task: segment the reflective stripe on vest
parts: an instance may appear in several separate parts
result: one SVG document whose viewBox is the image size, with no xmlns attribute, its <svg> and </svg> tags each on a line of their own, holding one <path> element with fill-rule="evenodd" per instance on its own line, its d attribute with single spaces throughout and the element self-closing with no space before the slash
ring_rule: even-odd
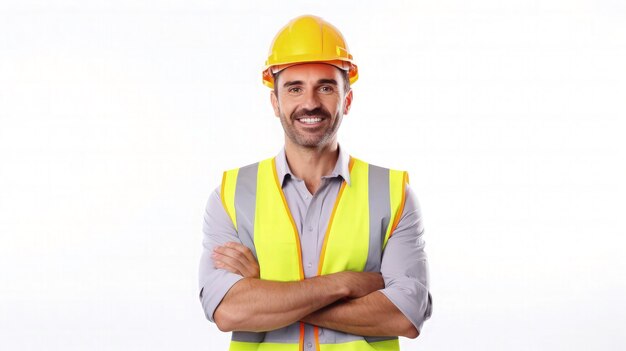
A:
<svg viewBox="0 0 626 351">
<path fill-rule="evenodd" d="M 375 166 L 351 157 L 349 166 L 350 172 L 350 186 L 343 180 L 329 220 L 319 260 L 318 275 L 330 274 L 343 271 L 380 271 L 382 252 L 399 221 L 404 206 L 406 185 L 408 181 L 408 173 Z M 279 281 L 296 281 L 304 279 L 300 239 L 296 225 L 288 207 L 276 169 L 274 157 L 248 166 L 224 172 L 221 189 L 222 202 L 238 233 L 240 240 L 253 251 L 259 263 L 261 279 Z M 297 322 L 286 327 L 262 333 L 246 332 L 233 332 L 230 351 L 262 350 L 293 351 L 303 350 L 304 323 Z M 327 351 L 344 350 L 348 351 L 399 350 L 398 337 L 365 337 L 322 328 L 314 327 L 314 337 L 317 351 Z"/>
</svg>

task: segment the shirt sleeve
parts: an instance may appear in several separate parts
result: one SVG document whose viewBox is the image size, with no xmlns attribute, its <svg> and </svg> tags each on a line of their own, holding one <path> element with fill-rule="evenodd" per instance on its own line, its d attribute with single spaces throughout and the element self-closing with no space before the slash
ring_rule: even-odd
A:
<svg viewBox="0 0 626 351">
<path fill-rule="evenodd" d="M 221 202 L 220 195 L 220 188 L 218 187 L 210 195 L 206 205 L 202 230 L 203 231 L 202 250 L 199 266 L 199 297 L 206 317 L 209 321 L 214 322 L 213 316 L 216 309 L 230 288 L 243 277 L 223 269 L 216 268 L 211 257 L 214 248 L 231 241 L 240 243 L 237 232 L 230 218 L 226 212 Z"/>
<path fill-rule="evenodd" d="M 428 288 L 428 270 L 427 257 L 424 249 L 425 243 L 423 239 L 424 230 L 420 207 L 416 195 L 407 184 L 406 191 L 405 204 L 402 216 L 395 230 L 389 238 L 382 257 L 381 270 L 385 283 L 385 288 L 380 290 L 414 325 L 419 332 L 423 324 L 432 315 L 432 298 Z"/>
</svg>

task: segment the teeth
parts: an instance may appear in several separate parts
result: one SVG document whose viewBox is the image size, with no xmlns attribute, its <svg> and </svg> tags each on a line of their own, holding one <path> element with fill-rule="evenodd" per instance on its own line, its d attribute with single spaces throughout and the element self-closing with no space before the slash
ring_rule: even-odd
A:
<svg viewBox="0 0 626 351">
<path fill-rule="evenodd" d="M 321 118 L 301 118 L 300 121 L 307 124 L 313 124 L 321 121 L 323 119 Z"/>
</svg>

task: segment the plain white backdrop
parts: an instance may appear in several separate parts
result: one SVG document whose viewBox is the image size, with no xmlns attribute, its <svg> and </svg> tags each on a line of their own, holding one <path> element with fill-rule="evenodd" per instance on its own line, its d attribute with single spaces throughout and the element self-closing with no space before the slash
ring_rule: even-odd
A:
<svg viewBox="0 0 626 351">
<path fill-rule="evenodd" d="M 261 84 L 261 69 L 274 34 L 293 17 L 309 13 L 323 17 L 341 29 L 360 69 L 352 108 L 340 130 L 340 142 L 352 155 L 379 165 L 408 170 L 423 210 L 434 304 L 433 315 L 416 340 L 400 339 L 404 350 L 623 350 L 626 346 L 626 276 L 624 212 L 626 157 L 626 4 L 619 0 L 467 1 L 235 1 L 0 1 L 0 350 L 227 350 L 229 337 L 205 320 L 198 298 L 197 271 L 201 248 L 202 215 L 209 193 L 218 185 L 222 171 L 274 155 L 282 145 L 282 128 L 270 109 L 269 90 Z"/>
</svg>

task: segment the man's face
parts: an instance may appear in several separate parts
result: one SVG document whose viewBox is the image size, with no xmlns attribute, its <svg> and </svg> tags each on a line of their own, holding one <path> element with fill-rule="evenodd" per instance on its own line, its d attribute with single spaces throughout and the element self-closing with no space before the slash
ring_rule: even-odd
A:
<svg viewBox="0 0 626 351">
<path fill-rule="evenodd" d="M 317 63 L 308 63 L 291 66 L 281 71 L 276 83 L 278 95 L 277 97 L 272 91 L 271 98 L 275 114 L 280 120 L 289 142 L 306 148 L 316 148 L 328 145 L 336 140 L 337 134 L 343 115 L 348 113 L 352 98 L 352 90 L 345 94 L 343 78 L 338 68 L 329 64 Z"/>
</svg>

